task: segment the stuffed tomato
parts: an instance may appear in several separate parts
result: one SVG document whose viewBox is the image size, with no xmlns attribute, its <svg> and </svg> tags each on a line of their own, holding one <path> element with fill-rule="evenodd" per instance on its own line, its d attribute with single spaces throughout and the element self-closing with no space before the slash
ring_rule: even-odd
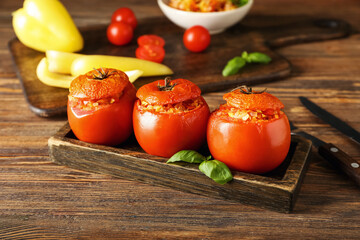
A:
<svg viewBox="0 0 360 240">
<path fill-rule="evenodd" d="M 181 150 L 197 150 L 206 140 L 206 129 L 207 123 L 210 113 L 208 105 L 201 95 L 201 90 L 193 83 L 184 79 L 178 79 L 172 80 L 166 79 L 153 82 L 141 87 L 136 94 L 139 99 L 135 102 L 133 114 L 133 122 L 135 137 L 142 148 L 149 154 L 165 157 L 170 157 L 177 152 Z"/>
<path fill-rule="evenodd" d="M 228 102 L 212 113 L 209 119 L 207 130 L 207 140 L 210 152 L 214 158 L 223 162 L 230 168 L 236 170 L 251 173 L 259 174 L 271 171 L 280 165 L 286 157 L 289 150 L 291 139 L 291 134 L 289 122 L 287 117 L 281 110 L 284 106 L 279 99 L 269 93 L 252 91 L 252 88 L 242 87 L 224 95 L 224 99 Z"/>
<path fill-rule="evenodd" d="M 100 68 L 79 76 L 71 82 L 68 99 L 68 118 L 70 126 L 73 132 L 78 139 L 86 142 L 104 145 L 116 145 L 125 141 L 133 133 L 132 118 L 133 105 L 136 99 L 136 88 L 129 82 L 128 77 L 124 72 L 114 69 Z"/>
</svg>

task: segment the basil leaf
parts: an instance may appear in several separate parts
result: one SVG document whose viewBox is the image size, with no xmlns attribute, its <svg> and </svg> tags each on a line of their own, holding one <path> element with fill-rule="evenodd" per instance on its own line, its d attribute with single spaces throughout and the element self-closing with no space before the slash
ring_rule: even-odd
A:
<svg viewBox="0 0 360 240">
<path fill-rule="evenodd" d="M 227 64 L 223 70 L 222 73 L 223 76 L 228 76 L 236 74 L 241 68 L 245 66 L 246 62 L 243 58 L 238 56 L 239 57 L 234 57 L 233 59 L 229 60 Z"/>
<path fill-rule="evenodd" d="M 174 154 L 166 163 L 171 163 L 175 162 L 182 161 L 190 163 L 201 163 L 206 160 L 206 157 L 195 151 L 191 150 L 183 150 Z"/>
<path fill-rule="evenodd" d="M 246 51 L 244 51 L 241 56 L 246 62 L 248 57 L 248 52 Z"/>
<path fill-rule="evenodd" d="M 267 55 L 263 53 L 257 52 L 250 53 L 248 54 L 247 52 L 243 52 L 242 57 L 247 61 L 245 62 L 252 63 L 260 63 L 265 64 L 269 63 L 272 59 Z"/>
<path fill-rule="evenodd" d="M 224 184 L 232 180 L 233 178 L 231 172 L 227 166 L 223 162 L 216 160 L 209 160 L 211 161 L 206 161 L 202 162 L 199 166 L 199 170 L 205 174 L 207 176 L 212 179 L 216 182 L 220 184 Z"/>
<path fill-rule="evenodd" d="M 247 4 L 248 2 L 248 0 L 232 0 L 232 3 L 237 6 L 239 7 Z"/>
</svg>

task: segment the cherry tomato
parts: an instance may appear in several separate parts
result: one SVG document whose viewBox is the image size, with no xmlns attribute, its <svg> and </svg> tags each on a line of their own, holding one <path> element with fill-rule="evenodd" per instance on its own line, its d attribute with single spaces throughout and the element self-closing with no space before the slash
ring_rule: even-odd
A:
<svg viewBox="0 0 360 240">
<path fill-rule="evenodd" d="M 208 30 L 202 26 L 196 25 L 186 30 L 183 36 L 183 42 L 186 48 L 191 51 L 194 52 L 201 52 L 203 51 L 209 46 L 211 38 Z"/>
<path fill-rule="evenodd" d="M 141 35 L 137 40 L 138 45 L 141 46 L 149 45 L 153 45 L 161 47 L 164 47 L 165 43 L 165 41 L 162 37 L 155 35 Z"/>
<path fill-rule="evenodd" d="M 275 97 L 267 93 L 250 94 L 246 94 L 236 91 L 224 95 L 224 99 L 228 102 L 212 113 L 209 119 L 207 130 L 207 140 L 210 152 L 214 158 L 223 162 L 231 169 L 251 173 L 259 174 L 271 171 L 280 165 L 286 157 L 289 150 L 291 139 L 291 135 L 289 123 L 287 116 L 279 110 L 284 107 L 281 102 Z"/>
<path fill-rule="evenodd" d="M 209 115 L 209 108 L 205 100 L 200 96 L 201 92 L 197 86 L 188 80 L 182 79 L 177 79 L 166 83 L 161 80 L 145 85 L 138 90 L 137 97 L 139 98 L 134 105 L 133 118 L 134 132 L 137 140 L 141 147 L 149 154 L 165 157 L 170 157 L 177 152 L 181 150 L 196 150 L 206 141 L 206 127 Z"/>
<path fill-rule="evenodd" d="M 69 91 L 68 108 L 67 108 L 69 124 L 74 134 L 79 140 L 91 143 L 106 145 L 116 145 L 125 141 L 132 133 L 132 114 L 134 101 L 136 100 L 136 89 L 129 81 L 125 73 L 114 69 L 100 69 L 91 71 L 84 75 L 81 75 L 72 81 Z"/>
<path fill-rule="evenodd" d="M 120 22 L 128 24 L 134 29 L 137 27 L 137 21 L 136 17 L 134 13 L 131 9 L 124 7 L 116 10 L 113 14 L 111 20 L 111 22 Z"/>
<path fill-rule="evenodd" d="M 154 45 L 145 45 L 137 48 L 135 54 L 137 58 L 155 62 L 160 63 L 162 62 L 165 56 L 165 50 L 161 47 Z"/>
<path fill-rule="evenodd" d="M 129 43 L 132 40 L 133 36 L 133 30 L 130 25 L 120 22 L 114 22 L 110 24 L 107 29 L 107 35 L 108 39 L 112 44 L 117 45 L 125 45 Z"/>
</svg>

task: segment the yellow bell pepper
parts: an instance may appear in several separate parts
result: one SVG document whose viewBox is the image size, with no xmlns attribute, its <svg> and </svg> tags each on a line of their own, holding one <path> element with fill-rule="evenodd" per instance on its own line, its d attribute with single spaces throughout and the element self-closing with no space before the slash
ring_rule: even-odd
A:
<svg viewBox="0 0 360 240">
<path fill-rule="evenodd" d="M 46 51 L 46 55 L 48 62 L 48 68 L 50 72 L 55 72 L 59 73 L 70 74 L 76 76 L 83 74 L 95 68 L 101 68 L 101 67 L 118 69 L 124 71 L 128 71 L 136 69 L 143 71 L 143 76 L 151 76 L 170 75 L 174 72 L 168 67 L 166 65 L 144 60 L 130 57 L 113 56 L 101 55 L 88 55 L 55 51 Z"/>
<path fill-rule="evenodd" d="M 36 70 L 37 76 L 41 82 L 42 82 L 47 85 L 55 87 L 68 88 L 69 88 L 71 81 L 75 78 L 74 76 L 58 73 L 50 72 L 48 69 L 48 62 L 45 56 L 44 58 L 42 58 L 38 65 Z M 125 72 L 129 78 L 129 82 L 133 82 L 142 75 L 143 72 L 140 70 L 134 70 L 132 71 L 127 71 Z"/>
<path fill-rule="evenodd" d="M 74 76 L 84 74 L 94 68 L 99 68 L 101 67 L 118 69 L 124 71 L 139 69 L 143 71 L 143 77 L 147 76 L 170 75 L 174 73 L 170 68 L 165 65 L 146 60 L 129 57 L 112 56 L 100 55 L 85 55 L 75 59 L 71 65 L 71 74 Z"/>
<path fill-rule="evenodd" d="M 57 87 L 65 88 L 69 88 L 71 82 L 74 78 L 73 76 L 69 75 L 62 74 L 50 72 L 48 69 L 48 63 L 46 57 L 42 58 L 37 67 L 36 72 L 38 79 L 43 83 L 50 86 Z"/>
<path fill-rule="evenodd" d="M 67 52 L 73 52 L 81 50 L 83 47 L 83 39 L 81 35 L 68 12 L 59 0 L 24 0 L 23 8 L 19 9 L 13 13 L 13 27 L 16 35 L 21 42 L 25 45 L 36 50 L 44 52 L 47 50 L 55 50 Z"/>
<path fill-rule="evenodd" d="M 56 51 L 52 50 L 48 50 L 47 52 L 46 50 L 46 56 L 48 64 L 48 68 L 50 72 L 54 72 L 66 74 L 71 74 L 71 66 L 74 60 L 79 57 L 84 55 L 82 54 L 72 53 Z"/>
</svg>

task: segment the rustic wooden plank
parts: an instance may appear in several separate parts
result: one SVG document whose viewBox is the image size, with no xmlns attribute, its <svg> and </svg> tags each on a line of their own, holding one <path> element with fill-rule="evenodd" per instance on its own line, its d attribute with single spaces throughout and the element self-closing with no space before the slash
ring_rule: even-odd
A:
<svg viewBox="0 0 360 240">
<path fill-rule="evenodd" d="M 0 143 L 0 222 L 7 227 L 18 225 L 37 226 L 71 239 L 275 239 L 360 239 L 359 208 L 360 191 L 354 184 L 313 151 L 312 158 L 298 197 L 293 213 L 287 215 L 240 204 L 185 193 L 167 188 L 153 186 L 119 179 L 100 174 L 93 174 L 53 164 L 47 156 L 47 140 L 65 123 L 65 119 L 41 119 L 29 110 L 11 62 L 7 62 L 11 57 L 7 50 L 7 42 L 13 37 L 10 13 L 22 5 L 23 0 L 0 0 L 0 28 L 6 29 L 0 35 L 1 62 L 0 67 L 0 123 L 0 135 L 2 139 Z M 360 131 L 359 104 L 360 89 L 359 58 L 359 33 L 345 39 L 298 45 L 277 49 L 278 53 L 289 59 L 293 64 L 294 75 L 282 81 L 262 85 L 284 102 L 287 115 L 303 130 L 311 133 L 326 141 L 332 141 L 360 161 L 359 147 L 327 125 L 314 120 L 298 102 L 297 96 L 302 95 L 312 98 L 334 113 L 342 115 L 354 127 Z M 253 8 L 244 22 L 248 24 L 284 22 L 296 15 L 306 17 L 337 18 L 346 20 L 359 30 L 360 17 L 358 0 L 311 1 L 307 0 L 256 0 Z M 132 7 L 139 17 L 162 16 L 154 1 L 135 0 L 129 1 L 108 1 L 100 3 L 96 0 L 88 0 L 85 8 L 82 1 L 62 0 L 81 27 L 99 23 L 106 24 L 113 10 L 123 5 Z M 223 93 L 205 94 L 206 100 L 215 108 L 221 101 Z M 27 138 L 29 130 L 34 127 L 33 138 Z"/>
<path fill-rule="evenodd" d="M 284 212 L 289 212 L 293 209 L 303 176 L 308 164 L 308 160 L 311 144 L 309 141 L 297 136 L 292 136 L 292 142 L 290 151 L 288 156 L 282 165 L 272 172 L 264 175 L 259 175 L 249 174 L 233 171 L 234 179 L 229 183 L 222 186 L 214 182 L 199 171 L 196 166 L 189 164 L 166 164 L 166 159 L 150 155 L 146 153 L 142 150 L 134 139 L 131 139 L 126 143 L 118 147 L 109 147 L 98 145 L 85 143 L 76 139 L 73 135 L 67 123 L 55 136 L 49 139 L 49 153 L 53 162 L 77 169 L 98 173 L 102 173 L 125 179 L 143 182 L 154 185 L 169 187 L 175 189 L 186 192 L 253 205 L 263 208 Z"/>
<path fill-rule="evenodd" d="M 349 31 L 346 23 L 333 20 L 329 23 L 338 23 L 334 28 L 319 26 L 313 19 L 303 20 L 295 19 L 291 24 L 268 27 L 249 27 L 241 24 L 234 27 L 221 34 L 212 36 L 211 45 L 204 53 L 196 54 L 188 52 L 183 46 L 181 38 L 183 30 L 177 27 L 164 18 L 143 19 L 138 25 L 134 39 L 141 35 L 149 32 L 162 36 L 166 42 L 165 48 L 166 54 L 164 63 L 172 68 L 174 72 L 174 78 L 183 78 L 191 80 L 201 88 L 203 93 L 217 91 L 244 84 L 251 85 L 257 84 L 280 79 L 290 75 L 291 69 L 288 61 L 270 50 L 265 44 L 276 47 L 307 41 L 313 41 L 345 37 Z M 37 64 L 44 55 L 26 47 L 15 39 L 8 44 L 13 55 L 18 75 L 21 80 L 25 96 L 32 111 L 43 117 L 50 117 L 66 113 L 67 91 L 59 88 L 49 87 L 38 81 L 35 71 Z M 123 47 L 112 46 L 105 38 L 106 26 L 88 27 L 82 30 L 85 41 L 85 46 L 81 53 L 90 54 L 102 54 L 119 55 L 133 57 L 137 46 L 134 40 L 130 45 Z M 242 70 L 240 74 L 227 77 L 223 77 L 221 73 L 228 60 L 241 54 L 242 51 L 254 52 L 254 51 L 266 53 L 272 58 L 272 62 L 267 65 L 248 66 Z M 160 77 L 147 78 L 141 78 L 135 82 L 135 86 L 139 87 Z"/>
<path fill-rule="evenodd" d="M 0 222 L 0 239 L 8 239 L 6 240 L 15 239 L 23 239 L 21 240 L 30 239 L 42 239 L 51 240 L 66 239 L 66 237 L 65 236 L 61 236 L 57 233 L 54 231 L 52 232 L 48 230 L 40 228 L 40 227 L 29 225 L 18 225 L 4 224 Z"/>
<path fill-rule="evenodd" d="M 203 53 L 199 54 L 190 53 L 183 46 L 181 37 L 183 30 L 173 26 L 166 18 L 154 18 L 150 19 L 146 19 L 140 22 L 134 39 L 143 34 L 150 33 L 160 35 L 165 39 L 166 43 L 165 49 L 166 53 L 164 63 L 172 68 L 174 72 L 174 79 L 179 77 L 189 79 L 194 82 L 201 88 L 203 92 L 208 92 L 231 87 L 238 84 L 252 84 L 282 78 L 290 74 L 290 67 L 288 62 L 282 57 L 270 51 L 264 44 L 264 40 L 256 33 L 243 32 L 235 29 L 224 34 L 218 35 L 212 37 L 212 43 L 209 49 Z M 38 116 L 48 117 L 65 114 L 66 110 L 67 97 L 68 91 L 65 89 L 50 87 L 38 81 L 35 70 L 38 63 L 44 55 L 36 51 L 29 49 L 15 39 L 9 43 L 9 47 L 13 55 L 17 70 L 18 75 L 21 80 L 25 96 L 29 104 L 31 110 L 35 112 Z M 86 44 L 82 52 L 86 54 L 107 54 L 134 57 L 137 45 L 135 39 L 131 44 L 124 47 L 117 47 L 110 44 L 104 36 L 106 35 L 106 26 L 91 27 L 83 29 L 83 34 Z M 241 54 L 243 50 L 264 52 L 272 57 L 273 61 L 267 65 L 260 65 L 256 67 L 249 67 L 244 70 L 241 75 L 226 77 L 222 77 L 221 73 L 228 60 L 237 55 Z M 145 78 L 141 78 L 135 82 L 135 86 L 139 87 L 145 84 L 158 79 L 160 77 L 149 77 Z"/>
</svg>

